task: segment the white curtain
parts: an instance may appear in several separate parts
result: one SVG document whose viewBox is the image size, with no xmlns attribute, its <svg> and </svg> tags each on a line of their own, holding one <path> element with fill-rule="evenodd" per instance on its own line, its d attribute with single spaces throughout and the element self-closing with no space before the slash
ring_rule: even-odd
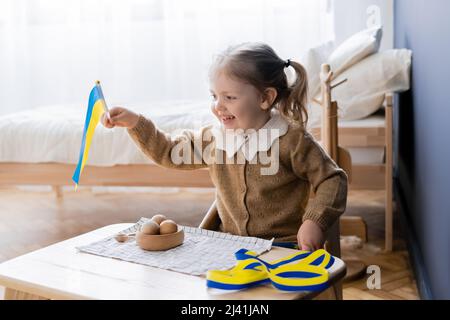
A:
<svg viewBox="0 0 450 320">
<path fill-rule="evenodd" d="M 230 45 L 246 41 L 263 41 L 271 45 L 282 58 L 297 58 L 308 48 L 334 37 L 331 4 L 329 0 L 97 0 L 0 0 L 0 115 L 46 105 L 61 105 L 86 104 L 89 92 L 96 79 L 101 80 L 106 98 L 110 105 L 144 103 L 150 107 L 152 101 L 173 100 L 198 100 L 209 99 L 207 71 L 214 55 Z"/>
</svg>

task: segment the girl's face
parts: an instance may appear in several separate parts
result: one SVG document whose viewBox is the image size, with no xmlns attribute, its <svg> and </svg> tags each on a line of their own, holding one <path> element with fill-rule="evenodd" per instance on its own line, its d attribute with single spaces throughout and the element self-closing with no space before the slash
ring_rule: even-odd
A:
<svg viewBox="0 0 450 320">
<path fill-rule="evenodd" d="M 270 118 L 270 111 L 264 110 L 261 96 L 257 90 L 252 85 L 242 82 L 230 77 L 223 69 L 219 69 L 212 77 L 210 81 L 210 90 L 213 101 L 211 107 L 212 111 L 223 125 L 225 129 L 244 129 L 242 130 L 253 129 L 257 130 L 262 127 Z"/>
</svg>

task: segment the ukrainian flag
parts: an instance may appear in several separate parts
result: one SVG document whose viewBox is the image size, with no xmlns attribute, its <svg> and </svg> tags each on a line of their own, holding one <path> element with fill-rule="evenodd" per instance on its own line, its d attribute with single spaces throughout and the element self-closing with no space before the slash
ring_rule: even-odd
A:
<svg viewBox="0 0 450 320">
<path fill-rule="evenodd" d="M 100 120 L 102 115 L 106 111 L 107 113 L 107 108 L 106 104 L 99 81 L 97 81 L 95 86 L 90 93 L 88 106 L 82 139 L 82 140 L 78 163 L 72 178 L 76 185 L 75 188 L 77 188 L 79 181 L 80 176 L 87 160 L 91 143 L 94 133 L 96 127 Z"/>
</svg>

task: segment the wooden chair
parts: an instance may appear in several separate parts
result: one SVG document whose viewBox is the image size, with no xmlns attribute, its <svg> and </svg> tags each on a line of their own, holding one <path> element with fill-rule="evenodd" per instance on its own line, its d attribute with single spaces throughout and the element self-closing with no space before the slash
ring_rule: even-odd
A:
<svg viewBox="0 0 450 320">
<path fill-rule="evenodd" d="M 324 149 L 335 162 L 347 173 L 349 184 L 352 176 L 352 165 L 350 153 L 345 149 L 340 147 L 338 141 L 338 106 L 337 102 L 332 100 L 331 95 L 332 89 L 344 83 L 346 79 L 345 80 L 333 85 L 331 83 L 333 77 L 333 73 L 328 64 L 324 64 L 320 75 L 321 83 L 321 99 L 320 104 L 322 108 L 321 144 Z M 328 232 L 325 244 L 325 249 L 331 254 L 337 257 L 341 257 L 340 242 L 340 220 L 338 219 Z M 321 295 L 321 297 L 342 300 L 343 296 L 342 279 Z"/>
<path fill-rule="evenodd" d="M 321 141 L 323 147 L 335 162 L 346 171 L 347 175 L 351 178 L 351 158 L 348 151 L 338 146 L 337 113 L 337 103 L 331 100 L 331 89 L 343 83 L 343 82 L 331 86 L 332 73 L 329 65 L 322 65 L 321 84 L 322 97 L 321 104 L 323 108 L 322 118 Z M 340 236 L 339 219 L 328 231 L 326 236 L 325 249 L 331 254 L 338 257 L 341 257 L 340 246 Z M 209 230 L 218 230 L 220 222 L 215 201 L 214 201 L 207 212 L 199 226 L 201 228 Z M 320 294 L 320 298 L 329 298 L 342 300 L 342 281 L 340 281 Z"/>
</svg>

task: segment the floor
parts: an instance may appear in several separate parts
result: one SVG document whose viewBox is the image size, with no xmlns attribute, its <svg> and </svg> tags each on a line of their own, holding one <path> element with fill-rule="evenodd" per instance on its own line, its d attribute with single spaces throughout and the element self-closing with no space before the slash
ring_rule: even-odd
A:
<svg viewBox="0 0 450 320">
<path fill-rule="evenodd" d="M 12 258 L 51 244 L 95 229 L 105 225 L 124 222 L 135 222 L 141 217 L 151 216 L 157 213 L 163 214 L 181 224 L 197 226 L 214 198 L 213 189 L 181 189 L 177 188 L 153 189 L 132 189 L 106 190 L 80 188 L 76 193 L 71 190 L 64 190 L 63 199 L 57 199 L 54 192 L 47 190 L 39 191 L 20 188 L 0 188 L 0 263 Z M 358 258 L 368 265 L 378 265 L 381 271 L 381 289 L 367 289 L 367 274 L 354 281 L 344 283 L 344 299 L 368 300 L 379 299 L 419 299 L 415 281 L 410 267 L 405 243 L 399 229 L 397 221 L 394 221 L 395 235 L 393 253 L 383 253 L 384 221 L 383 191 L 350 191 L 348 201 L 348 208 L 346 214 L 362 216 L 367 223 L 369 241 L 360 248 L 343 249 L 342 255 L 344 260 Z M 0 298 L 4 289 L 0 287 Z"/>
</svg>

